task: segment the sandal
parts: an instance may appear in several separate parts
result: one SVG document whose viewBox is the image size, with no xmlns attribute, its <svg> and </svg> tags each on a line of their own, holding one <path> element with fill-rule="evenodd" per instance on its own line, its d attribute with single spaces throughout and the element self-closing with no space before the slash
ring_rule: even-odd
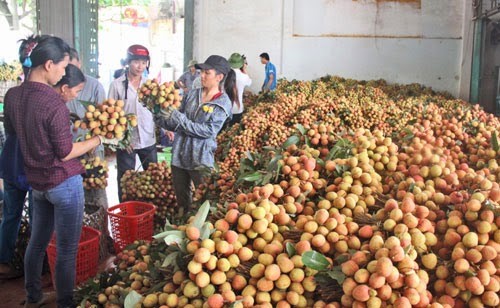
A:
<svg viewBox="0 0 500 308">
<path fill-rule="evenodd" d="M 30 303 L 26 301 L 24 305 L 24 308 L 38 308 L 48 304 L 52 303 L 56 301 L 56 293 L 54 292 L 45 292 L 47 293 L 43 293 L 42 297 L 38 302 L 34 303 Z"/>
</svg>

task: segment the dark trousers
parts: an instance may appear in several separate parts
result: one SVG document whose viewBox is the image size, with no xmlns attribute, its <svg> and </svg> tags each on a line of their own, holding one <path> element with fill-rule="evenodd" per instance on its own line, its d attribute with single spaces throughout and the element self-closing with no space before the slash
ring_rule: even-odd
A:
<svg viewBox="0 0 500 308">
<path fill-rule="evenodd" d="M 25 202 L 26 195 L 28 194 L 29 202 L 29 211 L 28 215 L 30 225 L 31 223 L 32 197 L 32 193 L 18 188 L 11 182 L 4 180 L 3 216 L 0 223 L 0 263 L 8 263 L 11 261 L 15 251 L 17 238 L 21 223 L 23 207 Z"/>
<path fill-rule="evenodd" d="M 171 165 L 172 173 L 172 177 L 173 185 L 177 201 L 178 207 L 184 209 L 184 214 L 189 210 L 191 210 L 192 200 L 191 183 L 194 183 L 195 187 L 198 187 L 202 182 L 202 175 L 200 171 L 194 170 L 188 170 Z"/>
<path fill-rule="evenodd" d="M 152 145 L 152 146 L 140 149 L 135 149 L 130 153 L 125 150 L 117 150 L 116 154 L 117 162 L 117 171 L 118 189 L 119 201 L 122 202 L 122 189 L 120 181 L 124 173 L 128 170 L 135 170 L 136 160 L 136 154 L 138 155 L 144 170 L 148 169 L 149 163 L 157 163 L 157 154 L 156 145 Z"/>
</svg>

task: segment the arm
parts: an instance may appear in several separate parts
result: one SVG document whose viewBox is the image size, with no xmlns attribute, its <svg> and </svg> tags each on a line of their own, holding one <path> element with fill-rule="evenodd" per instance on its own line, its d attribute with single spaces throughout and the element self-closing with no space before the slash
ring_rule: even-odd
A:
<svg viewBox="0 0 500 308">
<path fill-rule="evenodd" d="M 185 73 L 181 75 L 177 81 L 178 82 L 176 82 L 179 87 L 183 89 L 185 88 Z"/>
<path fill-rule="evenodd" d="M 9 115 L 10 111 L 10 94 L 9 96 L 10 89 L 6 94 L 4 98 L 4 130 L 6 135 L 14 135 L 16 134 L 12 124 L 11 123 Z"/>
<path fill-rule="evenodd" d="M 274 78 L 274 76 L 275 78 L 274 73 L 271 73 L 269 76 L 269 80 L 267 84 L 265 85 L 265 89 L 268 90 L 269 90 L 272 84 L 273 84 Z"/>
<path fill-rule="evenodd" d="M 171 131 L 175 131 L 177 128 L 177 124 L 171 121 L 171 117 L 165 117 L 159 114 L 155 114 L 157 115 L 154 115 L 154 121 L 156 125 L 164 129 Z M 182 97 L 182 100 L 181 105 L 178 110 L 183 113 L 184 112 L 186 103 L 187 103 L 189 92 Z"/>
<path fill-rule="evenodd" d="M 228 117 L 228 115 L 224 109 L 218 106 L 213 106 L 214 108 L 212 115 L 208 121 L 203 123 L 197 123 L 190 120 L 182 113 L 175 111 L 172 114 L 170 120 L 176 127 L 176 131 L 182 131 L 189 136 L 199 138 L 204 138 L 204 139 L 216 136 L 222 127 L 225 121 Z"/>
<path fill-rule="evenodd" d="M 85 141 L 76 143 L 72 143 L 72 135 L 70 130 L 69 111 L 67 108 L 61 108 L 54 110 L 47 120 L 47 124 L 49 139 L 52 144 L 55 156 L 62 161 L 67 161 L 82 155 L 100 144 L 100 140 L 97 136 Z"/>
<path fill-rule="evenodd" d="M 99 137 L 95 136 L 90 139 L 81 142 L 73 143 L 71 151 L 67 156 L 61 159 L 64 162 L 81 156 L 99 145 L 100 145 L 100 141 Z"/>
</svg>

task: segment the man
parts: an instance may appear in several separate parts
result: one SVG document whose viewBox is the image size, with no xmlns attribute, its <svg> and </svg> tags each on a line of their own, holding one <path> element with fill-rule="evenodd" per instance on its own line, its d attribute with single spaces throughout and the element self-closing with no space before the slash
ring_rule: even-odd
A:
<svg viewBox="0 0 500 308">
<path fill-rule="evenodd" d="M 276 69 L 274 65 L 270 61 L 270 59 L 269 54 L 264 52 L 265 53 L 260 54 L 260 59 L 262 64 L 265 64 L 265 79 L 262 87 L 262 91 L 265 92 L 274 90 L 276 87 L 277 82 L 276 79 Z"/>
<path fill-rule="evenodd" d="M 95 78 L 86 74 L 85 73 L 86 81 L 84 87 L 75 100 L 68 102 L 67 105 L 71 113 L 75 113 L 81 118 L 83 119 L 85 115 L 86 109 L 80 102 L 81 101 L 89 102 L 97 104 L 101 104 L 106 98 L 105 90 L 102 84 Z M 79 55 L 76 49 L 72 48 L 70 50 L 70 61 L 69 63 L 74 65 L 81 69 L 81 64 L 80 60 Z"/>
<path fill-rule="evenodd" d="M 187 94 L 187 92 L 193 88 L 193 84 L 195 80 L 195 79 L 200 77 L 200 73 L 195 67 L 198 61 L 194 60 L 190 60 L 188 64 L 188 68 L 189 70 L 182 74 L 178 80 L 177 81 L 177 85 L 182 89 L 185 94 Z"/>
<path fill-rule="evenodd" d="M 123 108 L 126 114 L 134 113 L 137 117 L 138 123 L 137 127 L 132 130 L 131 145 L 127 150 L 116 150 L 117 166 L 118 194 L 120 202 L 122 201 L 122 189 L 120 183 L 120 179 L 127 170 L 134 170 L 136 163 L 136 154 L 138 155 L 144 170 L 146 170 L 149 164 L 157 162 L 156 140 L 155 133 L 155 126 L 152 113 L 138 101 L 137 94 L 141 86 L 146 80 L 144 73 L 148 71 L 150 62 L 150 55 L 148 49 L 141 45 L 132 45 L 127 50 L 127 55 L 126 59 L 127 67 L 125 73 L 121 76 L 113 81 L 110 86 L 108 97 L 118 100 L 123 100 L 125 104 Z"/>
</svg>

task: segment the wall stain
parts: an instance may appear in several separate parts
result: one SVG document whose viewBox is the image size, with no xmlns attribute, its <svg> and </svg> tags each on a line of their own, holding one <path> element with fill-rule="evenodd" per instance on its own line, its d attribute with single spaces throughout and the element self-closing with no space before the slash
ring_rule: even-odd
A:
<svg viewBox="0 0 500 308">
<path fill-rule="evenodd" d="M 294 33 L 291 37 L 304 38 L 320 38 L 318 37 L 325 38 L 367 38 L 374 39 L 372 38 L 395 39 L 422 39 L 445 40 L 462 40 L 463 38 L 462 36 L 452 37 L 453 36 L 447 37 L 433 37 L 422 35 L 380 35 L 358 34 L 334 34 L 336 33 L 314 35 L 310 35 Z"/>
<path fill-rule="evenodd" d="M 412 5 L 420 9 L 421 7 L 421 1 L 423 0 L 372 0 L 377 3 L 377 6 L 379 3 L 390 2 L 395 2 L 399 3 L 408 4 Z M 357 2 L 359 0 L 352 0 L 353 2 Z"/>
</svg>

